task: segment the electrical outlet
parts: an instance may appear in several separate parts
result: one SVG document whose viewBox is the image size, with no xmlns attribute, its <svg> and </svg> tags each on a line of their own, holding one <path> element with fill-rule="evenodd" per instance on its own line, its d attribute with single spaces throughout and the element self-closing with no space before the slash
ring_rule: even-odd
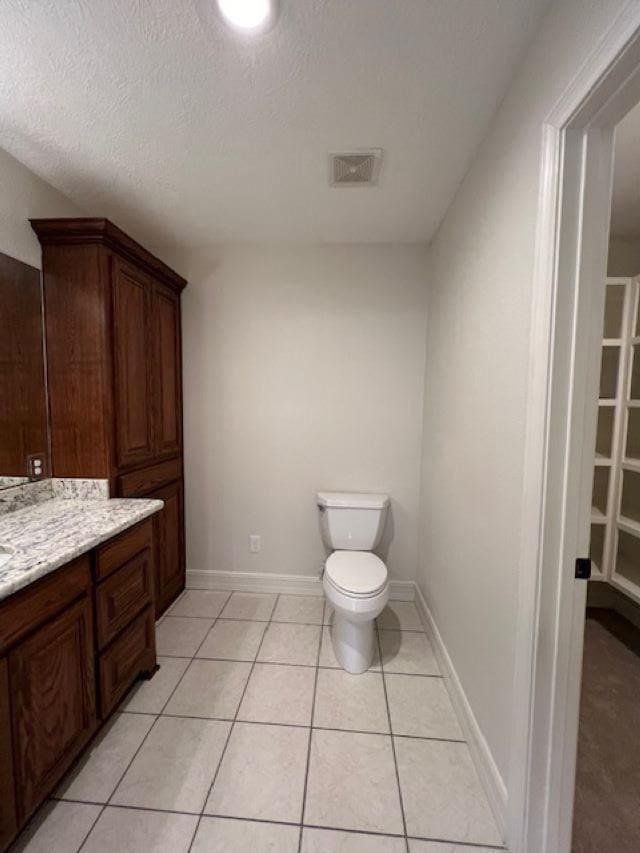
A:
<svg viewBox="0 0 640 853">
<path fill-rule="evenodd" d="M 28 476 L 32 479 L 43 479 L 46 475 L 46 469 L 45 454 L 31 454 L 26 457 L 28 473 Z"/>
<path fill-rule="evenodd" d="M 249 551 L 252 553 L 259 553 L 261 549 L 261 539 L 260 535 L 256 534 L 249 534 Z"/>
</svg>

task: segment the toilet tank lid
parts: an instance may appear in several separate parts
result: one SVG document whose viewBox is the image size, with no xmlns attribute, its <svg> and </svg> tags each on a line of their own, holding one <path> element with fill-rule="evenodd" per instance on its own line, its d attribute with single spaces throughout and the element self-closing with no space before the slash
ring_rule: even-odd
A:
<svg viewBox="0 0 640 853">
<path fill-rule="evenodd" d="M 319 506 L 334 508 L 377 509 L 382 509 L 388 506 L 389 500 L 389 496 L 385 494 L 353 493 L 342 492 L 319 492 L 317 495 L 317 502 Z"/>
</svg>

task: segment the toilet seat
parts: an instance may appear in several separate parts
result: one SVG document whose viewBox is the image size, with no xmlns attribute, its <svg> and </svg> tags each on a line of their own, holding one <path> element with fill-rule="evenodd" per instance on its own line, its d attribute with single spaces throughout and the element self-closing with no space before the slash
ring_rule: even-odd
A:
<svg viewBox="0 0 640 853">
<path fill-rule="evenodd" d="M 327 560 L 325 567 L 325 577 L 337 590 L 346 595 L 358 598 L 368 598 L 378 595 L 387 583 L 388 578 L 386 565 L 381 559 L 371 552 L 338 550 L 332 553 Z"/>
</svg>

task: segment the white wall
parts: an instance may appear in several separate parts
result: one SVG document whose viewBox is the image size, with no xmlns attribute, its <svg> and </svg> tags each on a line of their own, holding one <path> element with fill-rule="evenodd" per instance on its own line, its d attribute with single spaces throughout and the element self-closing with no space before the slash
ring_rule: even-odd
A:
<svg viewBox="0 0 640 853">
<path fill-rule="evenodd" d="M 566 0 L 553 4 L 511 87 L 476 158 L 432 244 L 425 390 L 423 487 L 419 584 L 429 603 L 468 698 L 502 776 L 506 782 L 512 721 L 514 652 L 521 512 L 531 293 L 538 197 L 542 122 L 622 4 L 622 0 Z"/>
<path fill-rule="evenodd" d="M 83 216 L 82 211 L 64 196 L 0 148 L 0 251 L 40 269 L 41 263 L 40 245 L 29 223 L 28 218 L 68 216 Z"/>
<path fill-rule="evenodd" d="M 183 298 L 187 548 L 187 569 L 315 575 L 324 558 L 314 497 L 317 490 L 385 491 L 392 496 L 393 529 L 382 549 L 394 578 L 414 579 L 417 560 L 417 526 L 425 338 L 426 254 L 425 248 L 362 245 L 283 248 L 238 247 L 167 256 L 190 281 Z M 248 534 L 262 535 L 262 553 L 248 553 Z"/>
</svg>

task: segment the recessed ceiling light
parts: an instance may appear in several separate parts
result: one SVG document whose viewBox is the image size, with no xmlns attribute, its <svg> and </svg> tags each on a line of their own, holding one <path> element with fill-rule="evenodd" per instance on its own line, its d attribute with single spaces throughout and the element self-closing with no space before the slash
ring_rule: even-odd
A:
<svg viewBox="0 0 640 853">
<path fill-rule="evenodd" d="M 272 23 L 274 18 L 274 0 L 217 0 L 219 10 L 225 20 L 233 27 L 247 31 L 258 31 L 267 29 Z"/>
</svg>

